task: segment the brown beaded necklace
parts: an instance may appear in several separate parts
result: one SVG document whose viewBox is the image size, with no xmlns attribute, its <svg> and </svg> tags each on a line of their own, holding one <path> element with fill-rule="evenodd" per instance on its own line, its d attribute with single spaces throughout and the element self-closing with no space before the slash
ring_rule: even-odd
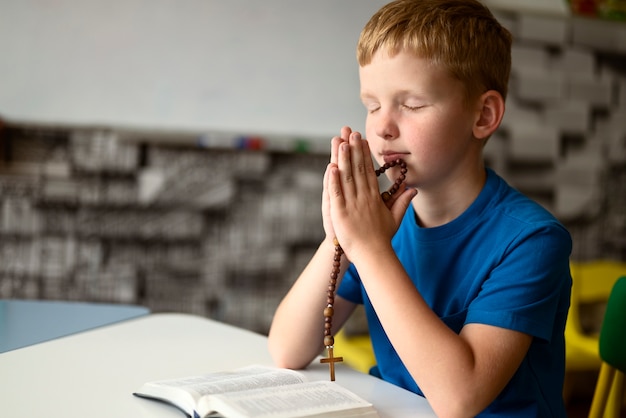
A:
<svg viewBox="0 0 626 418">
<path fill-rule="evenodd" d="M 324 309 L 323 313 L 324 317 L 324 342 L 327 352 L 327 357 L 320 360 L 321 363 L 328 363 L 330 370 L 330 380 L 335 381 L 335 362 L 343 362 L 343 357 L 335 357 L 333 353 L 334 345 L 334 338 L 332 334 L 332 320 L 334 313 L 334 302 L 337 280 L 340 273 L 341 259 L 343 251 L 337 239 L 338 238 L 334 238 L 334 242 L 335 249 L 333 261 L 333 265 L 327 290 L 327 305 Z M 397 192 L 404 181 L 406 177 L 407 168 L 406 163 L 399 159 L 385 164 L 375 171 L 378 177 L 388 169 L 396 166 L 400 166 L 400 174 L 388 190 L 383 192 L 381 196 L 384 202 L 387 202 L 393 194 Z"/>
</svg>

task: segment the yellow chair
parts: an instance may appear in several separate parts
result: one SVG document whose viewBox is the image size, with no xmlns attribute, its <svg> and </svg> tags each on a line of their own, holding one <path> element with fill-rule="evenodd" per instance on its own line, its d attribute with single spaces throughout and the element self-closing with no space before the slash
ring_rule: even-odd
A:
<svg viewBox="0 0 626 418">
<path fill-rule="evenodd" d="M 573 376 L 576 372 L 587 371 L 596 371 L 600 369 L 601 362 L 598 350 L 598 335 L 584 332 L 581 319 L 581 306 L 585 304 L 602 303 L 607 301 L 612 288 L 618 277 L 626 275 L 626 263 L 606 260 L 599 260 L 587 262 L 571 262 L 571 269 L 573 283 L 571 293 L 571 303 L 565 330 L 566 356 L 566 378 L 564 390 L 564 397 L 567 402 L 573 387 Z"/>
<path fill-rule="evenodd" d="M 609 298 L 599 337 L 599 351 L 602 362 L 599 376 L 593 398 L 589 418 L 613 417 L 618 418 L 623 405 L 624 387 L 624 375 L 626 371 L 626 276 L 622 276 L 615 284 Z"/>
<path fill-rule="evenodd" d="M 367 374 L 371 368 L 376 365 L 376 361 L 372 346 L 366 315 L 363 305 L 358 305 L 348 320 L 334 338 L 335 342 L 334 355 L 343 357 L 344 363 L 352 368 Z"/>
<path fill-rule="evenodd" d="M 371 368 L 376 364 L 376 362 L 369 334 L 348 335 L 343 329 L 335 337 L 335 355 L 339 356 L 343 356 L 345 363 L 352 368 L 367 374 Z"/>
</svg>

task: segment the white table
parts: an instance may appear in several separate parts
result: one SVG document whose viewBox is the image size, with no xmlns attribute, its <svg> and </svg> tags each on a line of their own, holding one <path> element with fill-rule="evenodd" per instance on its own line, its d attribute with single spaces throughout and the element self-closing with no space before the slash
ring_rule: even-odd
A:
<svg viewBox="0 0 626 418">
<path fill-rule="evenodd" d="M 186 376 L 207 372 L 232 369 L 252 364 L 272 364 L 267 348 L 267 337 L 201 317 L 182 314 L 153 314 L 0 354 L 0 416 L 15 418 L 24 417 L 53 417 L 134 418 L 141 417 L 160 418 L 185 416 L 175 408 L 152 401 L 134 397 L 131 393 L 146 381 Z M 436 417 L 424 398 L 376 378 L 338 365 L 336 382 L 373 403 L 381 417 L 397 418 L 410 417 Z M 313 380 L 328 379 L 328 366 L 315 363 L 304 372 Z"/>
</svg>

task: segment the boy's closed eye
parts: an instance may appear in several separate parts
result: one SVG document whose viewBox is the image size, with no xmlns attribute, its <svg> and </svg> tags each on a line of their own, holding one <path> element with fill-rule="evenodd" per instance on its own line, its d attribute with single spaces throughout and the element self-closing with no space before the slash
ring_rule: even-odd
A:
<svg viewBox="0 0 626 418">
<path fill-rule="evenodd" d="M 381 106 L 377 103 L 365 103 L 364 101 L 364 105 L 368 113 L 373 113 L 378 110 L 379 110 Z"/>
<path fill-rule="evenodd" d="M 410 111 L 416 111 L 421 109 L 425 107 L 425 105 L 414 105 L 414 106 L 406 104 L 404 104 L 403 103 L 402 108 Z"/>
</svg>

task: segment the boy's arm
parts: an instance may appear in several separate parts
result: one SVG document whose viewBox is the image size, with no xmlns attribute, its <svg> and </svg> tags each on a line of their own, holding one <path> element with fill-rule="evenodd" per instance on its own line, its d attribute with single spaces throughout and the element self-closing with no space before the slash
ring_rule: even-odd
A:
<svg viewBox="0 0 626 418">
<path fill-rule="evenodd" d="M 479 324 L 467 324 L 459 334 L 454 333 L 429 307 L 410 279 L 391 246 L 391 238 L 396 231 L 399 217 L 406 210 L 405 199 L 410 196 L 408 191 L 403 192 L 389 212 L 380 203 L 375 205 L 372 196 L 377 192 L 373 170 L 368 160 L 369 150 L 367 142 L 356 137 L 348 143 L 341 145 L 338 156 L 338 168 L 330 173 L 329 188 L 333 226 L 345 252 L 357 269 L 368 296 L 389 339 L 411 375 L 420 387 L 439 417 L 471 417 L 476 415 L 491 403 L 503 389 L 520 365 L 530 346 L 532 339 L 530 335 L 497 327 Z"/>
<path fill-rule="evenodd" d="M 356 265 L 369 297 L 389 338 L 409 372 L 418 384 L 438 416 L 445 417 L 475 416 L 492 402 L 502 390 L 518 368 L 532 341 L 532 337 L 526 334 L 483 324 L 469 324 L 457 335 L 441 321 L 424 301 L 410 280 L 391 247 L 386 251 L 381 250 L 355 255 L 354 260 L 364 260 Z M 385 277 L 385 280 L 376 280 L 375 277 Z"/>
<path fill-rule="evenodd" d="M 324 323 L 323 311 L 327 303 L 326 297 L 335 250 L 333 240 L 335 235 L 330 216 L 330 197 L 328 193 L 329 169 L 327 169 L 323 178 L 322 212 L 323 224 L 326 236 L 313 257 L 276 310 L 269 333 L 269 350 L 277 366 L 289 368 L 302 368 L 309 364 L 323 349 Z M 354 309 L 355 305 L 337 296 L 334 303 L 333 336 Z M 331 144 L 330 168 L 336 166 L 339 146 L 348 141 L 352 131 L 349 127 L 345 126 L 341 129 L 340 135 L 333 138 Z M 348 263 L 345 256 L 342 256 L 340 278 L 345 273 Z"/>
<path fill-rule="evenodd" d="M 323 312 L 327 302 L 327 291 L 334 255 L 334 243 L 327 238 L 319 247 L 312 259 L 289 291 L 276 310 L 269 333 L 268 345 L 270 353 L 276 365 L 280 367 L 299 369 L 308 365 L 323 350 L 324 324 Z M 338 296 L 335 298 L 333 322 L 333 336 L 355 308 L 354 304 Z M 343 258 L 341 276 L 345 272 L 348 262 Z"/>
</svg>

